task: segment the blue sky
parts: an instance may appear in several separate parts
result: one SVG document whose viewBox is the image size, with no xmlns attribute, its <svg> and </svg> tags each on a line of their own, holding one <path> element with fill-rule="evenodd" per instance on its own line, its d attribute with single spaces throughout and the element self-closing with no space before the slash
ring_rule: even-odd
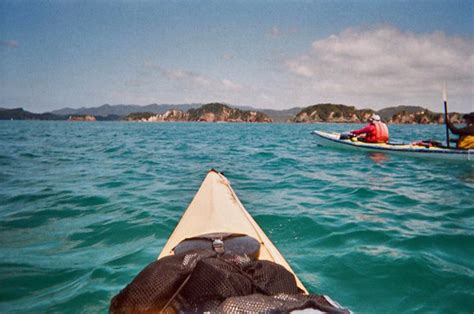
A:
<svg viewBox="0 0 474 314">
<path fill-rule="evenodd" d="M 37 113 L 66 107 L 97 106 L 104 104 L 203 103 L 214 101 L 265 108 L 281 109 L 326 102 L 339 103 L 376 109 L 391 105 L 421 105 L 441 112 L 441 88 L 446 81 L 451 109 L 465 112 L 473 111 L 474 79 L 474 1 L 0 1 L 0 107 L 23 107 Z"/>
</svg>

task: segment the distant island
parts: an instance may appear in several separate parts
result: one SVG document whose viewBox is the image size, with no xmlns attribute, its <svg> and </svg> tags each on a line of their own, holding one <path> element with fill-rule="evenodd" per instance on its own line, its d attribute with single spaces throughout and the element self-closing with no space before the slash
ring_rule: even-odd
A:
<svg viewBox="0 0 474 314">
<path fill-rule="evenodd" d="M 257 109 L 250 107 L 236 106 L 220 103 L 203 104 L 156 105 L 152 104 L 147 106 L 127 105 L 104 105 L 99 107 L 74 109 L 67 108 L 45 113 L 33 113 L 20 108 L 10 109 L 0 108 L 0 120 L 54 120 L 77 121 L 126 121 L 149 122 L 237 122 L 260 123 L 282 122 L 293 123 L 365 123 L 373 113 L 380 115 L 385 122 L 397 124 L 437 124 L 444 123 L 444 114 L 433 112 L 425 108 L 417 106 L 394 106 L 375 111 L 371 109 L 357 109 L 353 106 L 327 103 L 314 105 L 303 108 L 297 107 L 285 110 Z M 463 123 L 462 114 L 454 112 L 449 114 L 452 123 Z"/>
<path fill-rule="evenodd" d="M 264 122 L 268 123 L 273 122 L 272 119 L 262 112 L 254 111 L 246 111 L 234 108 L 224 104 L 218 103 L 210 103 L 195 109 L 190 109 L 185 112 L 181 110 L 169 110 L 161 114 L 157 114 L 148 112 L 140 113 L 130 113 L 125 119 L 129 121 L 158 122 L 173 121 L 189 122 L 193 121 L 198 122 L 247 122 L 251 123 L 258 122 Z"/>
</svg>

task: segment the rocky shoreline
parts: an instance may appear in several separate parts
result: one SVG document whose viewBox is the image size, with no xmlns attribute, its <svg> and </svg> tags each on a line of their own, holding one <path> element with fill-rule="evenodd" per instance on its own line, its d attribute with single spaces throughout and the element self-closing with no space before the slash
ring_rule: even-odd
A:
<svg viewBox="0 0 474 314">
<path fill-rule="evenodd" d="M 349 106 L 341 104 L 318 104 L 303 108 L 294 108 L 287 110 L 244 110 L 221 103 L 210 103 L 196 107 L 192 107 L 187 110 L 179 109 L 168 109 L 163 112 L 132 112 L 125 115 L 110 114 L 106 115 L 80 114 L 59 115 L 54 113 L 45 113 L 37 114 L 26 111 L 21 108 L 9 109 L 0 108 L 0 120 L 55 120 L 78 121 L 122 121 L 145 122 L 226 122 L 249 123 L 271 123 L 276 121 L 290 123 L 365 123 L 371 115 L 375 113 L 381 116 L 383 121 L 390 124 L 444 124 L 444 114 L 433 112 L 423 107 L 411 106 L 402 106 L 390 107 L 375 111 L 371 109 L 357 109 L 353 106 Z M 448 114 L 452 123 L 463 123 L 462 114 L 455 112 Z M 105 105 L 101 107 L 113 108 L 115 106 Z M 286 114 L 287 118 L 282 119 Z M 292 114 L 288 114 L 290 110 Z"/>
</svg>

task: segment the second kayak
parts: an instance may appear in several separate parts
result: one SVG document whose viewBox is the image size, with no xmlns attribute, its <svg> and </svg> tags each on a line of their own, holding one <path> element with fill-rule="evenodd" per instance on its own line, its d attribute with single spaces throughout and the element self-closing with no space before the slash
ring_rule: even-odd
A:
<svg viewBox="0 0 474 314">
<path fill-rule="evenodd" d="M 466 150 L 452 148 L 436 147 L 426 147 L 414 144 L 401 144 L 379 143 L 369 143 L 358 141 L 353 141 L 350 139 L 340 139 L 340 133 L 330 133 L 316 130 L 311 133 L 315 135 L 316 143 L 322 146 L 328 147 L 353 150 L 375 152 L 392 153 L 406 156 L 427 158 L 436 159 L 474 161 L 474 150 L 470 149 Z"/>
</svg>

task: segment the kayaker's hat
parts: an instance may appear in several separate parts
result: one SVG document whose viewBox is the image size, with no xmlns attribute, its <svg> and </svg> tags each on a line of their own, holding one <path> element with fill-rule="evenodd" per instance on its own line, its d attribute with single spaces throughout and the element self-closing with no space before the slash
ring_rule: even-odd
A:
<svg viewBox="0 0 474 314">
<path fill-rule="evenodd" d="M 470 112 L 472 113 L 467 114 L 466 113 L 463 117 L 464 120 L 474 122 L 474 112 Z"/>
<path fill-rule="evenodd" d="M 381 119 L 379 115 L 375 114 L 373 114 L 369 119 L 369 121 L 381 121 Z"/>
</svg>

